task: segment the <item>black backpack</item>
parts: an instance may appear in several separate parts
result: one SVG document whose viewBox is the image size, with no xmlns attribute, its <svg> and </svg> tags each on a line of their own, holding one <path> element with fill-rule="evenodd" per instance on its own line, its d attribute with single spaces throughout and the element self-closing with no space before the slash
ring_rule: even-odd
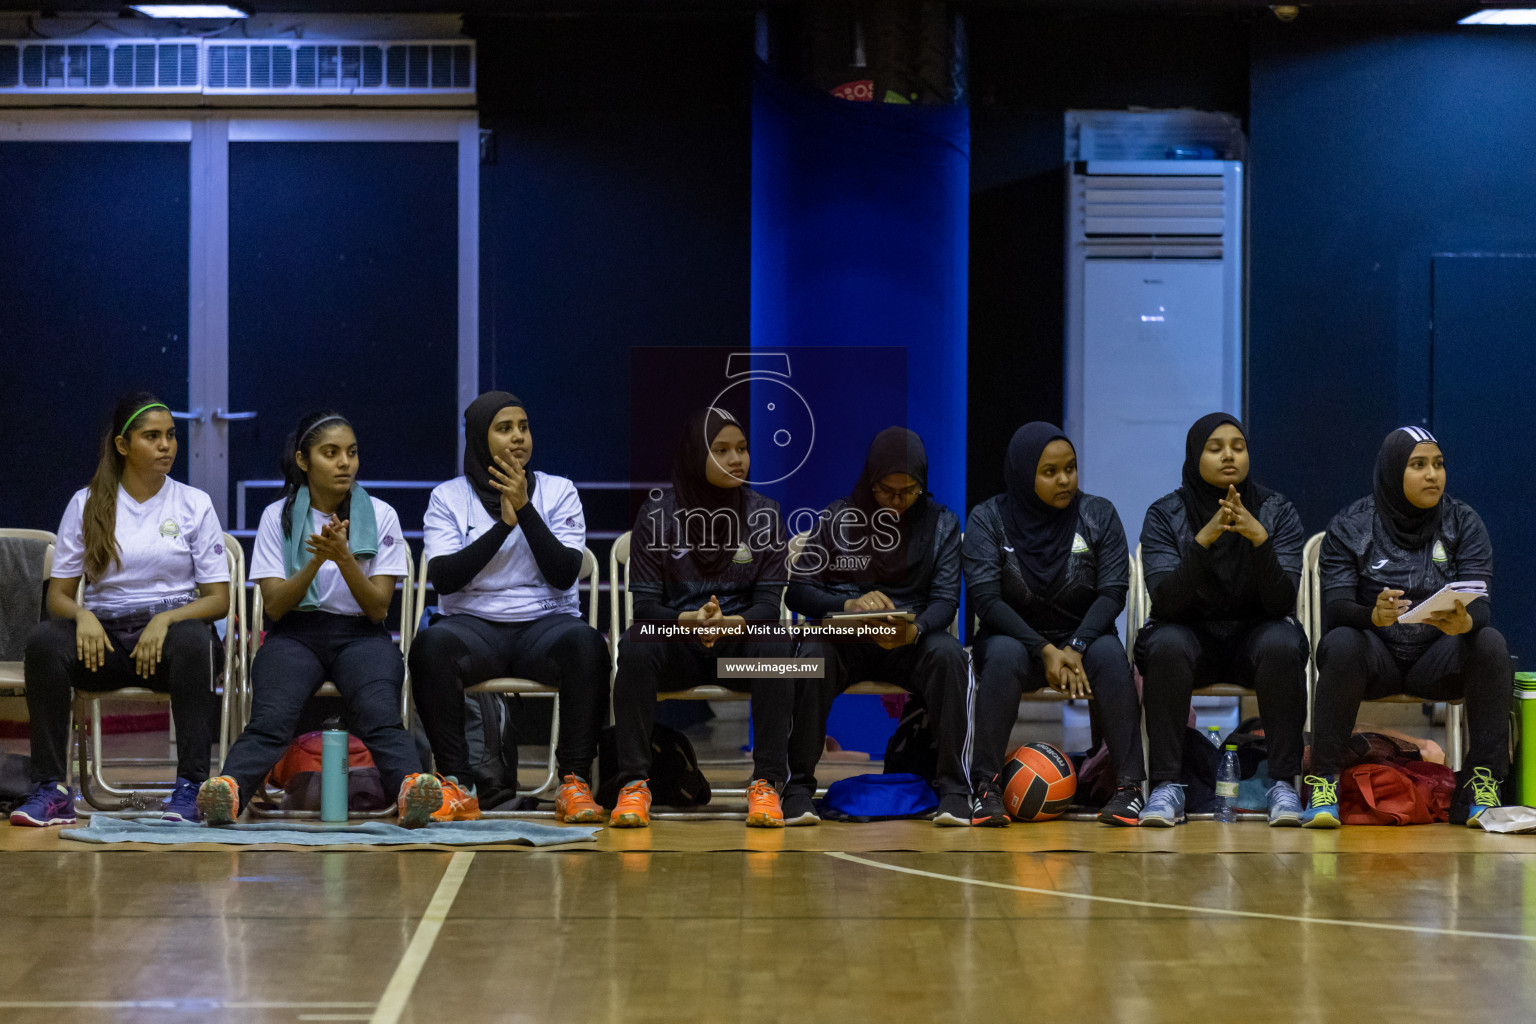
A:
<svg viewBox="0 0 1536 1024">
<path fill-rule="evenodd" d="M 937 777 L 938 738 L 924 704 L 916 695 L 912 695 L 905 706 L 902 716 L 887 744 L 884 757 L 884 774 L 906 773 L 916 775 L 932 785 Z"/>
<path fill-rule="evenodd" d="M 699 767 L 693 746 L 684 734 L 660 722 L 653 724 L 651 772 L 649 786 L 654 804 L 675 807 L 694 807 L 708 804 L 712 795 L 710 785 Z M 611 810 L 616 804 L 620 788 L 617 771 L 617 753 L 616 730 L 610 725 L 602 730 L 599 737 L 598 784 L 595 797 L 600 805 Z"/>
</svg>

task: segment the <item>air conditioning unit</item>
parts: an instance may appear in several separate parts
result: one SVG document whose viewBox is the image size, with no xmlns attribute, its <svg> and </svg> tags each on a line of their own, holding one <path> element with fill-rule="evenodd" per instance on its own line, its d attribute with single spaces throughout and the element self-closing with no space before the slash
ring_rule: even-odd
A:
<svg viewBox="0 0 1536 1024">
<path fill-rule="evenodd" d="M 202 46 L 199 41 L 134 39 L 120 41 L 0 43 L 0 95 L 82 95 L 112 93 L 199 93 L 202 87 L 201 72 Z"/>
<path fill-rule="evenodd" d="M 1067 113 L 1065 428 L 1082 455 L 1082 488 L 1115 502 L 1134 547 L 1147 506 L 1179 485 L 1186 430 L 1199 416 L 1215 411 L 1244 414 L 1244 137 L 1234 115 L 1188 111 L 1118 112 L 1082 111 Z"/>
<path fill-rule="evenodd" d="M 468 40 L 270 40 L 229 42 L 209 40 L 93 40 L 86 42 L 0 42 L 0 97 L 80 97 L 138 94 L 297 97 L 472 97 L 475 92 L 475 44 Z"/>
<path fill-rule="evenodd" d="M 324 93 L 357 95 L 475 93 L 474 44 L 466 41 L 424 41 L 378 42 L 307 41 L 207 42 L 205 90 L 208 94 L 305 95 Z"/>
</svg>

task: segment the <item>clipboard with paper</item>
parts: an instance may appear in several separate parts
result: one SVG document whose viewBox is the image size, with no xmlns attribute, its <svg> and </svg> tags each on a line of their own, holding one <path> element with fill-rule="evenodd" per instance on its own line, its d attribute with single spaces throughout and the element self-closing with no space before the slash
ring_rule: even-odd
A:
<svg viewBox="0 0 1536 1024">
<path fill-rule="evenodd" d="M 1481 597 L 1487 597 L 1487 584 L 1481 581 L 1460 581 L 1447 584 L 1434 594 L 1400 616 L 1397 621 L 1411 624 L 1426 623 L 1431 615 L 1452 612 L 1457 601 L 1466 606 Z"/>
</svg>

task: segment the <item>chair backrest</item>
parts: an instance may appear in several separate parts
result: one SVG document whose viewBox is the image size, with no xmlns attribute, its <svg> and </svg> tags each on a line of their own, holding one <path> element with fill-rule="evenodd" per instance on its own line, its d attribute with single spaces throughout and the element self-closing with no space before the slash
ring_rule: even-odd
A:
<svg viewBox="0 0 1536 1024">
<path fill-rule="evenodd" d="M 246 568 L 243 549 L 236 538 L 225 531 L 222 538 L 229 576 L 229 604 L 225 619 L 225 635 L 224 639 L 226 687 L 232 677 L 236 684 L 244 677 L 247 666 L 244 659 L 245 647 L 245 631 L 250 627 L 247 615 L 245 576 Z"/>
<path fill-rule="evenodd" d="M 633 616 L 633 604 L 628 585 L 632 531 L 626 531 L 616 539 L 610 551 L 609 564 L 610 590 L 610 619 L 609 642 L 611 651 L 616 653 L 619 636 L 628 628 Z"/>
<path fill-rule="evenodd" d="M 39 616 L 46 614 L 43 609 L 54 557 L 56 538 L 52 532 L 22 528 L 0 528 L 0 540 L 13 540 L 43 544 L 43 553 L 41 571 L 42 593 L 36 594 L 37 600 L 27 597 L 26 604 L 32 609 L 32 613 Z M 24 628 L 15 634 L 23 638 L 36 622 L 36 618 L 28 618 L 23 624 Z"/>
<path fill-rule="evenodd" d="M 1316 674 L 1315 658 L 1322 634 L 1322 608 L 1321 604 L 1320 551 L 1326 532 L 1318 532 L 1308 539 L 1303 550 L 1303 562 L 1302 581 L 1298 596 L 1298 616 L 1307 634 L 1312 654 L 1311 673 Z"/>
<path fill-rule="evenodd" d="M 599 597 L 601 580 L 597 558 L 590 548 L 583 547 L 583 560 L 577 579 L 578 589 L 581 582 L 589 581 L 586 621 L 593 629 L 599 629 Z M 424 552 L 416 571 L 415 586 L 415 596 L 410 608 L 411 615 L 410 636 L 412 640 L 418 630 L 420 617 L 428 606 L 427 594 L 430 584 L 428 577 L 428 561 Z M 402 647 L 408 653 L 410 644 L 406 639 L 405 625 L 402 623 Z"/>
</svg>

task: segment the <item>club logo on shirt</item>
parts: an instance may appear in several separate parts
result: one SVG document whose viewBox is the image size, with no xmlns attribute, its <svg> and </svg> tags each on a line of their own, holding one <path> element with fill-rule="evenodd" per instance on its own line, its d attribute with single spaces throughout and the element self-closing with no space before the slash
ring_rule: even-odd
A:
<svg viewBox="0 0 1536 1024">
<path fill-rule="evenodd" d="M 217 542 L 214 546 L 214 553 L 217 555 L 222 555 L 224 552 L 223 544 Z"/>
<path fill-rule="evenodd" d="M 1432 560 L 1437 563 L 1446 563 L 1448 560 L 1448 555 L 1442 542 L 1437 539 L 1434 544 L 1432 550 Z"/>
<path fill-rule="evenodd" d="M 158 531 L 160 535 L 169 538 L 175 538 L 180 536 L 180 530 L 178 524 L 172 519 L 168 518 L 159 526 Z"/>
<path fill-rule="evenodd" d="M 1087 541 L 1079 534 L 1075 533 L 1073 539 L 1071 554 L 1084 554 L 1090 551 Z"/>
<path fill-rule="evenodd" d="M 393 535 L 386 534 L 382 539 L 382 543 L 386 546 L 393 546 L 395 539 Z"/>
<path fill-rule="evenodd" d="M 568 516 L 565 520 L 565 526 L 568 528 L 573 528 L 575 525 L 575 521 L 574 516 Z"/>
<path fill-rule="evenodd" d="M 743 565 L 753 562 L 753 555 L 749 546 L 746 542 L 742 542 L 733 556 L 732 561 L 734 564 Z"/>
</svg>

